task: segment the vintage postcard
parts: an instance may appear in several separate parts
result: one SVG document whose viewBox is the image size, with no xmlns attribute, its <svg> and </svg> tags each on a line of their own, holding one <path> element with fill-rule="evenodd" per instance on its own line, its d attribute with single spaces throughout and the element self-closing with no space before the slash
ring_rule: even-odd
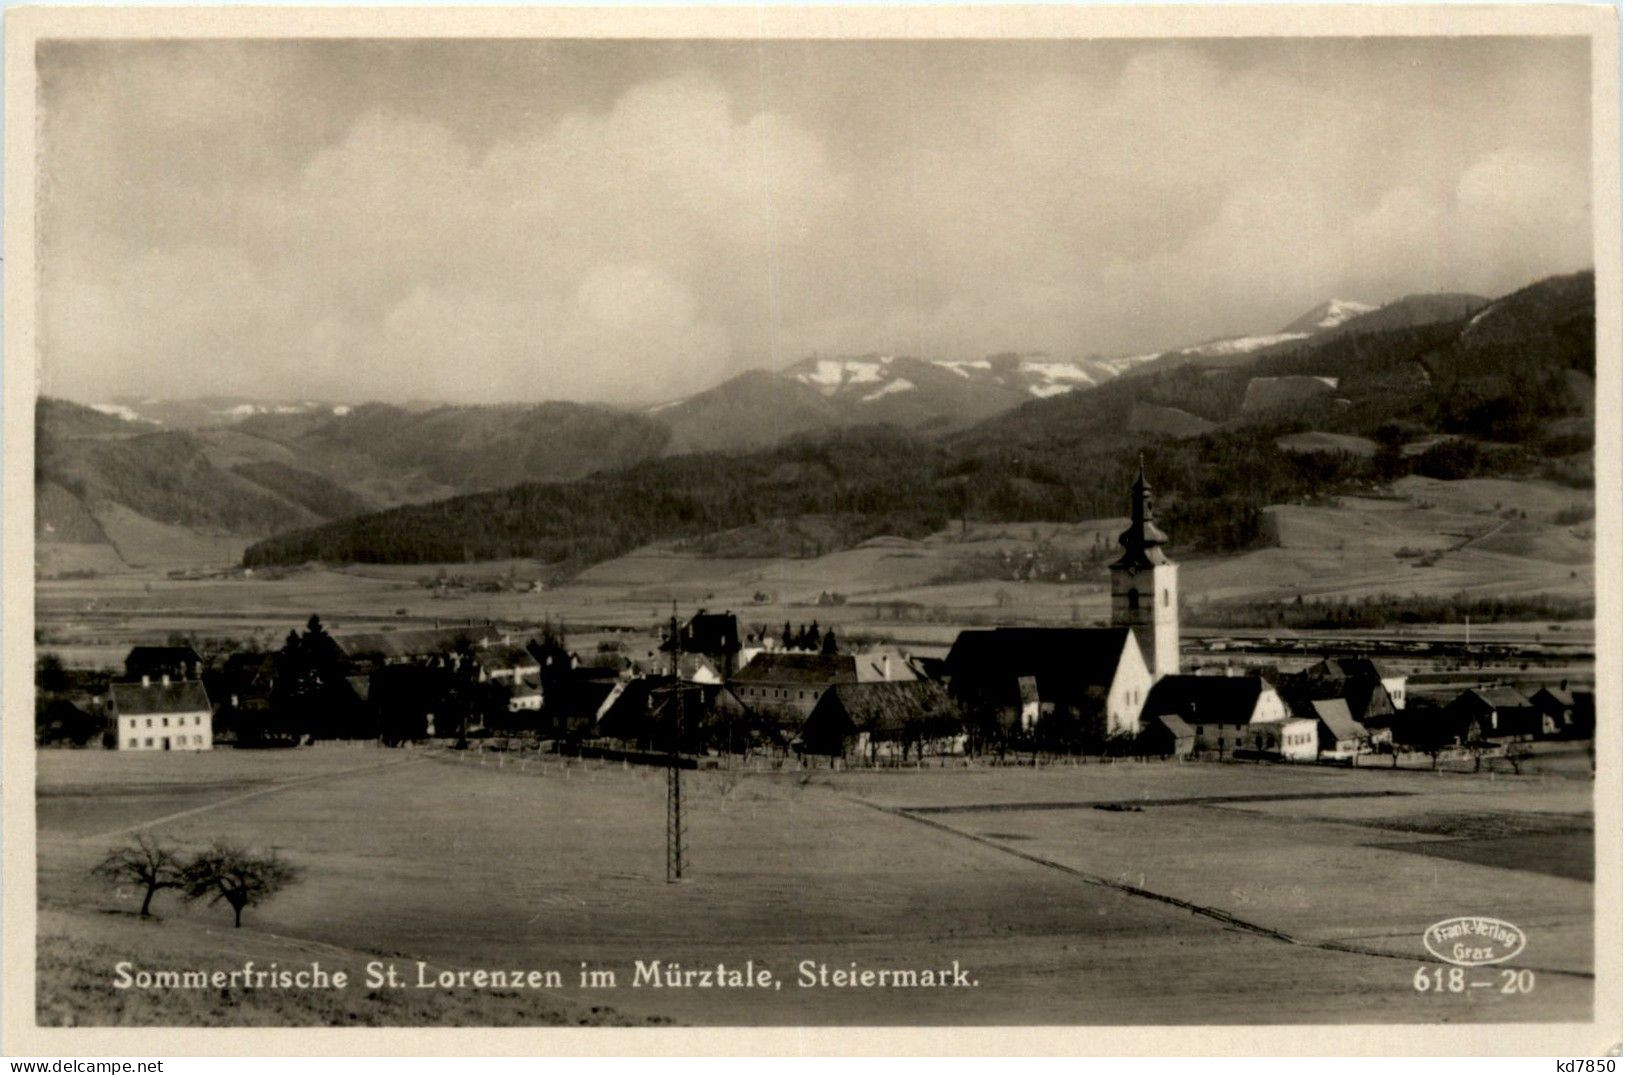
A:
<svg viewBox="0 0 1625 1075">
<path fill-rule="evenodd" d="M 1620 1043 L 1620 304 L 1617 14 L 1610 7 L 1329 7 L 1195 9 L 15 10 L 6 14 L 4 1047 L 13 1054 L 758 1052 L 1411 1053 L 1602 1056 Z"/>
</svg>

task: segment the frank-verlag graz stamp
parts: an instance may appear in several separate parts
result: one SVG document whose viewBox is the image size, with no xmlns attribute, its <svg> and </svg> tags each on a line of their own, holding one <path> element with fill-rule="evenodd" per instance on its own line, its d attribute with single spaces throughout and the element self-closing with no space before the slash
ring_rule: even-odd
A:
<svg viewBox="0 0 1625 1075">
<path fill-rule="evenodd" d="M 1189 37 L 864 35 L 423 37 L 40 33 L 32 49 L 34 160 L 26 273 L 38 292 L 33 419 L 33 480 L 33 816 L 35 885 L 32 1027 L 390 1026 L 1147 1026 L 1587 1023 L 1598 987 L 1595 795 L 1599 704 L 1598 545 L 1613 506 L 1599 501 L 1593 94 L 1604 71 L 1586 33 Z"/>
</svg>

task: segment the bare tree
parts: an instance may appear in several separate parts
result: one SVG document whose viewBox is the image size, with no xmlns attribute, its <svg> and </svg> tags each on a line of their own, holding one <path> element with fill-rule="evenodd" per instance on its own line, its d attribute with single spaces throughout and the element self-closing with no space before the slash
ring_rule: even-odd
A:
<svg viewBox="0 0 1625 1075">
<path fill-rule="evenodd" d="M 92 868 L 92 875 L 117 883 L 137 885 L 145 889 L 140 916 L 150 916 L 150 905 L 157 892 L 163 889 L 179 889 L 183 887 L 186 865 L 174 849 L 153 836 L 143 833 L 138 835 L 126 846 L 111 850 L 99 864 Z"/>
<path fill-rule="evenodd" d="M 298 881 L 301 875 L 296 868 L 282 860 L 273 852 L 261 854 L 236 846 L 217 842 L 213 847 L 197 856 L 185 869 L 184 880 L 185 898 L 191 901 L 208 897 L 210 904 L 225 901 L 234 911 L 234 927 L 240 927 L 242 911 L 247 907 L 262 904 L 285 887 Z"/>
</svg>

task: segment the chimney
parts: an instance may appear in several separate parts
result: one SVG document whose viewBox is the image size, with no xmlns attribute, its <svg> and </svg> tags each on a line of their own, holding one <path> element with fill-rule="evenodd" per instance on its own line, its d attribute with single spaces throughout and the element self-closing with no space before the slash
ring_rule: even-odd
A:
<svg viewBox="0 0 1625 1075">
<path fill-rule="evenodd" d="M 143 688 L 144 687 L 150 687 L 151 684 L 150 675 L 144 673 L 141 678 Z"/>
<path fill-rule="evenodd" d="M 890 653 L 882 654 L 881 663 L 882 676 L 884 680 L 889 682 L 891 678 Z"/>
</svg>

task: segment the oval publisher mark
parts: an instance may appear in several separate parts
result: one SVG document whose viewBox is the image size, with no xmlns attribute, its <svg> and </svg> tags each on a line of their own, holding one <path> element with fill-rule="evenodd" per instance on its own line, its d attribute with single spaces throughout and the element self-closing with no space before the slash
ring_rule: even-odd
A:
<svg viewBox="0 0 1625 1075">
<path fill-rule="evenodd" d="M 1523 950 L 1527 939 L 1520 928 L 1506 921 L 1482 916 L 1460 916 L 1441 921 L 1429 927 L 1424 934 L 1424 944 L 1428 951 L 1445 962 L 1465 967 L 1481 966 L 1503 962 L 1512 958 Z"/>
</svg>

